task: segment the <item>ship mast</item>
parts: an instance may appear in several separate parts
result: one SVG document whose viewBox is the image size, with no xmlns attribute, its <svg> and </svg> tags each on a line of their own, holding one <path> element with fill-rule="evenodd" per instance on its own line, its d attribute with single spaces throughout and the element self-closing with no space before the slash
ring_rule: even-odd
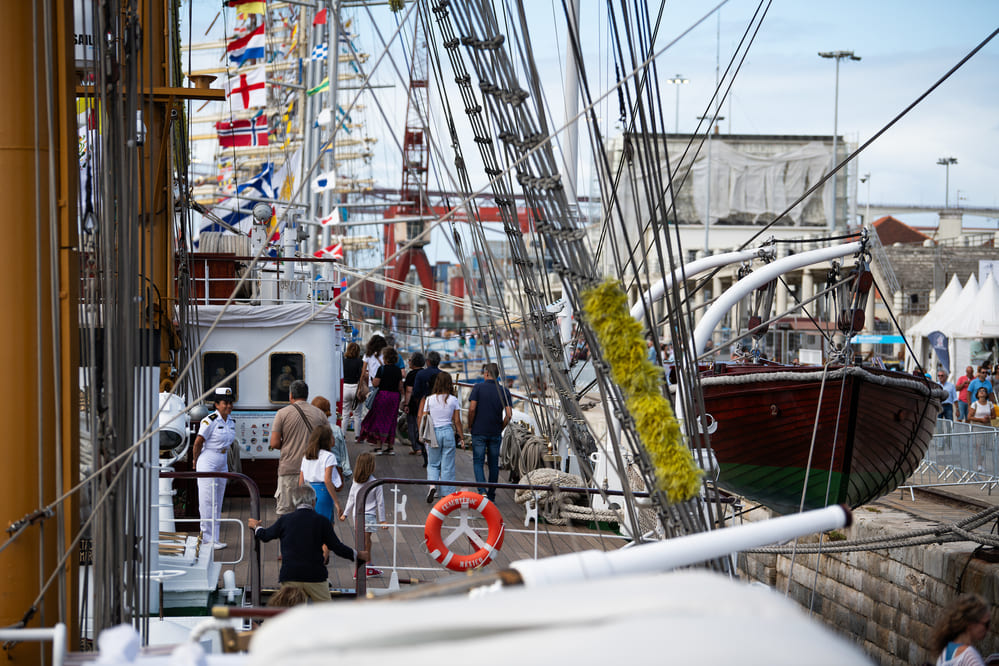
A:
<svg viewBox="0 0 999 666">
<path fill-rule="evenodd" d="M 0 24 L 0 52 L 3 56 L 6 103 L 0 106 L 0 173 L 8 193 L 5 278 L 0 284 L 0 308 L 9 319 L 0 334 L 0 361 L 7 377 L 0 390 L 6 404 L 14 408 L 1 447 L 7 475 L 0 488 L 3 525 L 12 526 L 25 519 L 23 532 L 9 532 L 0 559 L 0 624 L 7 626 L 37 626 L 69 621 L 75 612 L 76 578 L 70 565 L 37 603 L 42 584 L 57 568 L 58 559 L 76 524 L 74 503 L 63 504 L 52 516 L 37 513 L 38 508 L 50 504 L 75 477 L 78 459 L 73 445 L 77 439 L 76 380 L 76 301 L 78 277 L 75 228 L 77 179 L 72 100 L 72 1 L 40 0 L 30 3 L 10 3 Z M 30 644 L 7 650 L 7 655 L 23 663 L 39 660 L 41 646 Z"/>
</svg>

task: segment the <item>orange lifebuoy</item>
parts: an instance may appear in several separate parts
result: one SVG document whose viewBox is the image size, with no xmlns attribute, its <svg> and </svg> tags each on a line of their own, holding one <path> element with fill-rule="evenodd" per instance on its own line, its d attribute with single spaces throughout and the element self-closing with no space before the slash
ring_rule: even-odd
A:
<svg viewBox="0 0 999 666">
<path fill-rule="evenodd" d="M 428 552 L 437 562 L 454 571 L 463 571 L 483 566 L 489 562 L 502 545 L 504 536 L 504 525 L 500 511 L 493 502 L 479 494 L 465 491 L 451 494 L 438 501 L 429 514 L 425 524 L 425 542 Z M 486 521 L 488 528 L 488 536 L 478 551 L 469 555 L 457 555 L 448 549 L 441 534 L 444 518 L 458 509 L 473 509 L 480 513 Z M 469 528 L 456 530 L 448 541 L 450 543 L 464 532 L 481 542 L 481 538 Z"/>
</svg>

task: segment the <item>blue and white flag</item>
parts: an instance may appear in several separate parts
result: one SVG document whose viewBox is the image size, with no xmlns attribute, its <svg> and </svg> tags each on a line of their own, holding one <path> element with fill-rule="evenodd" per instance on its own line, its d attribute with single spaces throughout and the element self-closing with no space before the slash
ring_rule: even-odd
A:
<svg viewBox="0 0 999 666">
<path fill-rule="evenodd" d="M 199 233 L 204 232 L 230 232 L 235 229 L 244 234 L 249 232 L 254 222 L 252 211 L 259 199 L 272 199 L 276 198 L 271 182 L 271 176 L 273 172 L 273 163 L 267 163 L 259 174 L 237 185 L 235 196 L 221 200 L 211 210 L 212 217 L 205 216 L 199 229 Z M 232 229 L 217 223 L 214 218 L 216 218 Z"/>
<path fill-rule="evenodd" d="M 312 61 L 326 60 L 328 53 L 328 48 L 326 43 L 316 44 L 312 51 L 311 58 Z"/>
<path fill-rule="evenodd" d="M 320 193 L 326 191 L 335 187 L 336 181 L 336 173 L 334 169 L 328 172 L 319 174 L 312 182 L 312 189 L 314 193 Z"/>
<path fill-rule="evenodd" d="M 948 341 L 948 337 L 939 331 L 934 331 L 928 334 L 927 338 L 939 362 L 948 373 L 950 372 Z"/>
<path fill-rule="evenodd" d="M 259 174 L 241 183 L 237 183 L 237 197 L 240 195 L 272 199 L 276 198 L 274 190 L 271 183 L 271 177 L 273 173 L 273 163 L 267 162 Z"/>
</svg>

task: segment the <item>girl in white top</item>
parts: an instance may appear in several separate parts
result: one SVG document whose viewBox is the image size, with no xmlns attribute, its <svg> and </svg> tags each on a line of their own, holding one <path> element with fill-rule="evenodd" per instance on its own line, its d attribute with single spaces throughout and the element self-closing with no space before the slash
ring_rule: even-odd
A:
<svg viewBox="0 0 999 666">
<path fill-rule="evenodd" d="M 315 511 L 331 521 L 335 521 L 334 507 L 340 512 L 336 492 L 342 488 L 342 481 L 337 468 L 337 459 L 331 450 L 333 439 L 332 429 L 326 424 L 313 429 L 310 434 L 305 454 L 302 459 L 300 468 L 299 485 L 309 484 L 315 489 L 317 497 Z"/>
<path fill-rule="evenodd" d="M 460 414 L 460 405 L 453 393 L 453 382 L 449 373 L 441 372 L 436 375 L 431 393 L 422 400 L 420 408 L 420 420 L 426 412 L 430 414 L 437 446 L 431 445 L 428 450 L 427 480 L 455 481 L 455 461 L 456 447 L 462 442 L 463 436 Z M 440 485 L 441 496 L 445 496 L 455 491 L 455 487 L 450 485 Z M 427 502 L 431 504 L 437 492 L 437 486 L 433 484 L 428 491 Z"/>
<path fill-rule="evenodd" d="M 968 421 L 982 423 L 989 426 L 993 417 L 995 406 L 989 399 L 989 391 L 984 387 L 980 387 L 976 393 L 976 400 L 969 405 Z"/>
<path fill-rule="evenodd" d="M 381 529 L 388 529 L 386 518 L 383 489 L 380 485 L 370 490 L 366 495 L 364 511 L 364 537 L 365 547 L 370 553 L 371 539 L 371 533 L 375 532 L 379 527 L 376 522 L 380 523 Z M 375 457 L 371 452 L 360 453 L 355 462 L 353 480 L 349 493 L 348 500 L 340 515 L 340 520 L 344 521 L 356 505 L 358 491 L 364 484 L 375 479 L 373 473 L 375 466 Z M 366 572 L 368 577 L 381 575 L 382 571 L 371 566 L 369 561 Z"/>
<path fill-rule="evenodd" d="M 370 339 L 366 346 L 363 360 L 367 366 L 368 372 L 368 383 L 370 389 L 374 386 L 372 382 L 376 375 L 378 368 L 382 365 L 381 354 L 382 350 L 388 345 L 384 337 L 375 333 Z"/>
</svg>

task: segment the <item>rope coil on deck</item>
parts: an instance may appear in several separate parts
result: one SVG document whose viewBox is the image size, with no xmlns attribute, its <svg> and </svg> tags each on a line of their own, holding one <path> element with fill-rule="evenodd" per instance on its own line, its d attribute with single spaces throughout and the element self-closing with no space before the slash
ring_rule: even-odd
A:
<svg viewBox="0 0 999 666">
<path fill-rule="evenodd" d="M 570 519 L 616 522 L 623 522 L 623 514 L 618 511 L 606 509 L 596 509 L 579 502 L 586 502 L 586 497 L 579 493 L 561 491 L 561 487 L 585 487 L 584 481 L 578 476 L 550 468 L 543 468 L 533 470 L 524 475 L 524 481 L 530 485 L 549 486 L 549 490 L 517 489 L 514 499 L 517 503 L 523 504 L 536 499 L 538 504 L 538 514 L 552 525 L 567 525 Z"/>
</svg>

